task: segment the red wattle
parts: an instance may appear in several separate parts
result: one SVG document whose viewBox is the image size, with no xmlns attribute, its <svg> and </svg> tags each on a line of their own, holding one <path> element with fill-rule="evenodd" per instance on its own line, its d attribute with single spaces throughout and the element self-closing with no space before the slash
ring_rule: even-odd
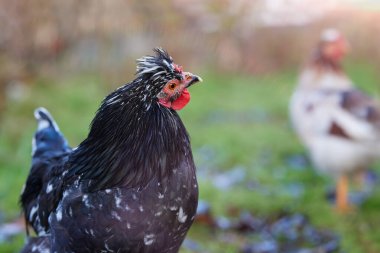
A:
<svg viewBox="0 0 380 253">
<path fill-rule="evenodd" d="M 184 89 L 182 93 L 179 98 L 172 102 L 171 108 L 175 110 L 180 110 L 188 104 L 190 100 L 190 94 L 187 89 Z"/>
<path fill-rule="evenodd" d="M 175 101 L 171 102 L 169 101 L 159 100 L 159 103 L 164 106 L 168 108 L 171 108 L 175 110 L 180 110 L 188 104 L 190 100 L 190 94 L 187 89 L 183 89 L 182 93 Z"/>
</svg>

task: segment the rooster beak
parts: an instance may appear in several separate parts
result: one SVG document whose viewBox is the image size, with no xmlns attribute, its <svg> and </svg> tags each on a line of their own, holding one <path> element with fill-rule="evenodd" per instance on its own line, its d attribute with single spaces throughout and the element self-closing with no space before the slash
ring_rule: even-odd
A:
<svg viewBox="0 0 380 253">
<path fill-rule="evenodd" d="M 186 85 L 186 87 L 189 87 L 195 83 L 204 81 L 202 79 L 202 78 L 189 72 L 185 72 L 184 74 L 184 78 Z"/>
</svg>

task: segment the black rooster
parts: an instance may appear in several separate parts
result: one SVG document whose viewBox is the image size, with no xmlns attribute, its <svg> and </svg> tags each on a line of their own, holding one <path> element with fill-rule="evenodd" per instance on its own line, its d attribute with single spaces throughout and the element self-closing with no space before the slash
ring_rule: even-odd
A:
<svg viewBox="0 0 380 253">
<path fill-rule="evenodd" d="M 33 158 L 33 164 L 21 201 L 27 222 L 32 225 L 39 237 L 31 239 L 24 248 L 24 252 L 177 252 L 185 236 L 193 221 L 197 206 L 198 189 L 189 137 L 183 124 L 175 110 L 181 109 L 189 102 L 190 98 L 187 88 L 195 82 L 202 81 L 199 77 L 182 70 L 163 49 L 155 48 L 156 55 L 144 57 L 138 60 L 137 72 L 135 80 L 117 89 L 105 98 L 92 122 L 88 137 L 75 149 L 71 150 L 59 133 L 55 123 L 45 110 L 36 110 L 40 126 L 36 136 L 36 148 Z M 55 132 L 57 142 L 49 142 L 44 129 Z M 38 135 L 45 137 L 39 141 Z"/>
</svg>

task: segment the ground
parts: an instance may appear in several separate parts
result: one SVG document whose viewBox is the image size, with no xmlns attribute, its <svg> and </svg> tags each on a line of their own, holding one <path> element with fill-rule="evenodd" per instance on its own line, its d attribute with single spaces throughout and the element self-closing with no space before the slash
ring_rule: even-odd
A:
<svg viewBox="0 0 380 253">
<path fill-rule="evenodd" d="M 287 105 L 293 87 L 296 81 L 296 69 L 258 77 L 250 74 L 229 75 L 217 74 L 213 71 L 200 73 L 204 82 L 191 88 L 192 99 L 189 105 L 180 112 L 182 118 L 191 136 L 193 150 L 198 170 L 198 179 L 200 183 L 200 198 L 209 203 L 215 216 L 228 216 L 231 209 L 246 210 L 262 217 L 281 212 L 300 213 L 306 215 L 314 226 L 323 229 L 329 229 L 340 236 L 343 250 L 348 253 L 365 253 L 380 252 L 380 221 L 378 214 L 380 207 L 380 187 L 375 187 L 372 195 L 352 213 L 345 215 L 336 214 L 331 204 L 326 200 L 325 192 L 335 184 L 332 179 L 325 175 L 318 174 L 307 161 L 307 154 L 293 132 L 288 120 Z M 71 145 L 75 146 L 86 136 L 89 124 L 101 100 L 116 84 L 111 87 L 101 76 L 92 74 L 81 74 L 67 77 L 37 79 L 32 85 L 22 88 L 17 97 L 10 101 L 3 113 L 0 128 L 0 223 L 13 220 L 20 216 L 17 200 L 29 169 L 31 148 L 31 139 L 36 126 L 33 116 L 33 108 L 44 105 L 52 113 Z M 242 238 L 237 238 L 235 242 L 224 238 L 222 232 L 213 232 L 201 225 L 194 225 L 187 237 L 199 245 L 207 252 L 237 252 Z M 380 93 L 376 81 L 379 77 L 369 64 L 357 64 L 347 66 L 347 71 L 357 84 L 367 92 L 379 97 Z M 18 252 L 24 240 L 22 234 L 0 245 L 0 252 Z M 185 246 L 180 253 L 195 252 Z M 380 172 L 380 165 L 373 165 L 374 171 Z"/>
</svg>

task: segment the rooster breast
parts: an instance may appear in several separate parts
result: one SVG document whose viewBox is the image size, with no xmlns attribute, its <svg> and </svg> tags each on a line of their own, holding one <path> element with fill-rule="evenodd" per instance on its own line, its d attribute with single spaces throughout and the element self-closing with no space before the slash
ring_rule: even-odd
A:
<svg viewBox="0 0 380 253">
<path fill-rule="evenodd" d="M 192 159 L 188 158 L 180 167 L 174 170 L 170 177 L 162 181 L 154 179 L 143 189 L 127 188 L 118 188 L 108 189 L 91 193 L 84 193 L 81 189 L 81 185 L 76 183 L 65 192 L 62 200 L 51 220 L 53 243 L 53 252 L 70 252 L 74 250 L 80 252 L 177 252 L 185 236 L 193 221 L 197 206 L 198 188 Z"/>
</svg>

